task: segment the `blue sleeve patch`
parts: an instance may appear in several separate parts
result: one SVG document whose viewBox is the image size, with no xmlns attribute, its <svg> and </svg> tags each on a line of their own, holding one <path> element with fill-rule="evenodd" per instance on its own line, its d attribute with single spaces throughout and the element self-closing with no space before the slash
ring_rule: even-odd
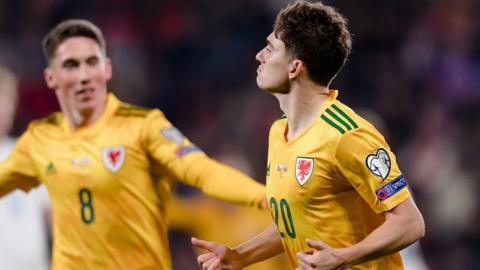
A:
<svg viewBox="0 0 480 270">
<path fill-rule="evenodd" d="M 178 157 L 182 157 L 190 153 L 195 152 L 201 152 L 201 149 L 194 145 L 190 145 L 190 146 L 181 147 L 176 150 L 175 152 Z"/>
<path fill-rule="evenodd" d="M 405 178 L 402 174 L 392 181 L 388 183 L 376 190 L 376 194 L 380 201 L 386 200 L 401 190 L 407 187 L 407 183 Z"/>
</svg>

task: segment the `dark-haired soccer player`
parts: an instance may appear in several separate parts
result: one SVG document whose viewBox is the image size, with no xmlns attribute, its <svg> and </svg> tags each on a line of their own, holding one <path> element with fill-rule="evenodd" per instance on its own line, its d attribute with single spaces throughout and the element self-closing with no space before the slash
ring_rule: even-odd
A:
<svg viewBox="0 0 480 270">
<path fill-rule="evenodd" d="M 18 188 L 28 190 L 42 183 L 47 187 L 53 206 L 54 235 L 52 269 L 171 269 L 167 235 L 166 211 L 170 193 L 169 178 L 174 178 L 199 188 L 206 193 L 228 201 L 260 206 L 265 199 L 265 187 L 244 175 L 209 158 L 178 131 L 159 110 L 144 109 L 121 102 L 112 94 L 107 92 L 107 82 L 112 76 L 111 62 L 106 53 L 105 42 L 100 30 L 90 22 L 82 20 L 67 20 L 58 25 L 44 38 L 43 47 L 48 66 L 45 70 L 45 77 L 48 87 L 55 91 L 61 110 L 42 120 L 34 121 L 20 138 L 9 158 L 0 165 L 0 196 Z"/>
<path fill-rule="evenodd" d="M 211 251 L 197 258 L 203 269 L 238 269 L 285 251 L 289 259 L 291 268 L 304 269 L 391 269 L 403 269 L 401 256 L 396 252 L 424 236 L 424 223 L 421 215 L 411 198 L 405 178 L 400 171 L 395 158 L 384 138 L 372 125 L 337 99 L 338 91 L 329 89 L 330 83 L 344 64 L 351 50 L 351 40 L 346 21 L 335 9 L 319 2 L 315 3 L 300 1 L 286 7 L 278 14 L 272 34 L 267 37 L 267 46 L 260 51 L 256 57 L 260 64 L 257 71 L 257 83 L 260 88 L 274 95 L 278 100 L 285 115 L 273 123 L 270 132 L 267 171 L 267 197 L 274 222 L 265 232 L 233 249 L 216 243 L 192 239 L 193 244 Z"/>
</svg>

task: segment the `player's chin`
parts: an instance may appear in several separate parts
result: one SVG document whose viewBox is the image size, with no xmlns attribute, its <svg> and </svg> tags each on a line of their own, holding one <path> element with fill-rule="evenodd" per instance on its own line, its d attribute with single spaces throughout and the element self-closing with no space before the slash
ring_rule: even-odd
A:
<svg viewBox="0 0 480 270">
<path fill-rule="evenodd" d="M 268 93 L 273 94 L 288 94 L 290 92 L 289 89 L 290 88 L 284 87 L 259 87 L 263 90 Z"/>
<path fill-rule="evenodd" d="M 85 115 L 89 115 L 94 112 L 94 107 L 92 106 L 80 106 L 78 110 L 81 113 L 79 114 Z"/>
<path fill-rule="evenodd" d="M 287 94 L 291 91 L 290 90 L 287 83 L 273 83 L 270 81 L 266 81 L 261 78 L 262 77 L 257 76 L 257 84 L 259 88 L 266 92 L 274 94 Z"/>
<path fill-rule="evenodd" d="M 97 104 L 94 99 L 92 99 L 90 100 L 81 102 L 77 105 L 78 111 L 79 111 L 83 114 L 88 113 L 86 114 L 93 112 L 98 105 Z"/>
<path fill-rule="evenodd" d="M 260 78 L 259 75 L 257 75 L 256 80 L 257 86 L 262 89 L 264 89 L 262 87 L 262 83 Z"/>
<path fill-rule="evenodd" d="M 257 75 L 256 83 L 257 81 L 257 86 L 261 89 L 267 92 L 271 92 L 269 90 L 270 88 L 267 83 L 258 76 Z"/>
</svg>

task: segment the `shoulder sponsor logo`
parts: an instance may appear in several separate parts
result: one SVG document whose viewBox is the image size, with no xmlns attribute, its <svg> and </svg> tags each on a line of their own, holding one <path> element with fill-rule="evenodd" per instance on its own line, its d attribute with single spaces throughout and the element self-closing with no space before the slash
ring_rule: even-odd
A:
<svg viewBox="0 0 480 270">
<path fill-rule="evenodd" d="M 125 147 L 122 145 L 118 146 L 116 146 L 106 147 L 102 148 L 102 158 L 103 162 L 107 169 L 111 171 L 112 172 L 117 172 L 122 166 L 125 160 Z"/>
<path fill-rule="evenodd" d="M 375 175 L 382 178 L 382 181 L 386 179 L 388 176 L 390 171 L 391 165 L 391 161 L 389 156 L 385 149 L 381 148 L 377 150 L 376 154 L 371 154 L 367 156 L 366 161 L 366 165 L 369 170 Z"/>
<path fill-rule="evenodd" d="M 389 198 L 401 190 L 407 187 L 407 183 L 405 178 L 402 174 L 392 181 L 386 184 L 380 188 L 376 190 L 376 194 L 379 200 L 381 201 L 385 200 Z"/>
<path fill-rule="evenodd" d="M 305 157 L 297 157 L 296 159 L 295 172 L 296 179 L 298 183 L 302 186 L 310 179 L 313 173 L 314 167 L 314 160 L 313 158 Z"/>
<path fill-rule="evenodd" d="M 183 135 L 177 128 L 173 127 L 168 127 L 170 128 L 165 128 L 161 129 L 161 134 L 167 139 L 177 144 L 181 144 L 184 142 L 185 138 Z"/>
</svg>

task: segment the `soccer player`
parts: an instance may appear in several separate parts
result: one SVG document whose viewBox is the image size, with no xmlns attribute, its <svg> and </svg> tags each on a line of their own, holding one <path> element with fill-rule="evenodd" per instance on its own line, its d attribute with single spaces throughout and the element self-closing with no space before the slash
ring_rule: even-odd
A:
<svg viewBox="0 0 480 270">
<path fill-rule="evenodd" d="M 369 123 L 337 99 L 338 91 L 329 88 L 330 83 L 344 64 L 351 50 L 351 40 L 346 21 L 335 9 L 319 2 L 315 3 L 300 1 L 286 7 L 278 14 L 273 31 L 267 38 L 267 45 L 255 57 L 260 62 L 257 72 L 257 83 L 260 88 L 274 95 L 278 100 L 285 115 L 273 123 L 270 132 L 267 171 L 267 197 L 274 223 L 261 234 L 233 249 L 223 245 L 192 238 L 193 244 L 210 251 L 199 256 L 198 261 L 204 269 L 240 269 L 248 265 L 285 251 L 292 269 L 375 269 L 402 269 L 402 261 L 398 251 L 424 236 L 424 223 L 421 215 L 411 198 L 405 178 L 400 171 L 395 157 L 382 135 Z"/>
<path fill-rule="evenodd" d="M 111 62 L 106 53 L 105 42 L 101 31 L 93 24 L 84 20 L 68 20 L 59 24 L 47 34 L 43 41 L 43 50 L 48 64 L 44 73 L 47 85 L 54 91 L 59 103 L 61 112 L 54 113 L 44 119 L 32 122 L 19 139 L 9 158 L 0 165 L 0 196 L 18 188 L 27 191 L 41 183 L 47 187 L 52 202 L 54 234 L 52 269 L 171 269 L 167 235 L 167 205 L 170 193 L 169 179 L 174 178 L 199 188 L 207 194 L 234 202 L 260 206 L 265 202 L 265 187 L 236 170 L 220 164 L 208 157 L 187 139 L 156 109 L 146 109 L 124 103 L 107 91 L 107 82 L 112 76 Z"/>
<path fill-rule="evenodd" d="M 43 185 L 27 194 L 17 190 L 0 199 L 0 269 L 30 270 L 32 269 L 45 270 L 49 269 L 49 252 L 48 247 L 49 223 L 49 208 L 48 193 Z M 15 138 L 8 136 L 14 120 L 18 94 L 17 89 L 17 80 L 15 76 L 11 71 L 4 67 L 0 66 L 0 162 L 6 159 L 15 144 Z"/>
</svg>

